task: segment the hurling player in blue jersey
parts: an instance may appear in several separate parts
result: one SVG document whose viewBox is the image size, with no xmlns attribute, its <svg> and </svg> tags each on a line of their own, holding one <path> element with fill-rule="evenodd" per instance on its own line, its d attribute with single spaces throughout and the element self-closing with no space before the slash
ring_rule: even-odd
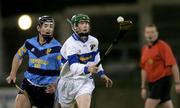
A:
<svg viewBox="0 0 180 108">
<path fill-rule="evenodd" d="M 91 100 L 91 95 L 95 87 L 94 81 L 92 75 L 92 74 L 96 74 L 101 78 L 105 80 L 106 87 L 111 87 L 113 83 L 111 79 L 106 76 L 103 69 L 101 65 L 97 67 L 96 64 L 99 62 L 100 58 L 98 47 L 99 42 L 98 41 L 95 37 L 89 34 L 90 32 L 90 19 L 87 15 L 83 14 L 76 14 L 71 18 L 72 28 L 74 32 L 70 37 L 66 40 L 61 49 L 62 59 L 62 61 L 64 64 L 60 75 L 61 79 L 58 83 L 57 89 L 57 93 L 58 101 L 60 104 L 62 108 L 72 108 L 75 101 L 77 102 L 78 108 L 90 108 Z"/>
<path fill-rule="evenodd" d="M 8 83 L 15 83 L 16 81 L 16 74 L 20 66 L 24 56 L 27 55 L 28 57 L 28 67 L 24 74 L 25 79 L 23 81 L 21 87 L 22 90 L 25 90 L 28 95 L 28 96 L 21 92 L 19 92 L 16 98 L 15 103 L 15 107 L 18 108 L 30 108 L 33 106 L 35 106 L 39 108 L 53 108 L 54 101 L 55 87 L 55 83 L 57 83 L 57 77 L 58 77 L 60 73 L 61 63 L 60 61 L 61 57 L 60 53 L 61 45 L 57 40 L 53 38 L 53 35 L 55 23 L 53 18 L 49 16 L 40 16 L 38 20 L 37 30 L 39 34 L 25 41 L 23 46 L 18 50 L 14 57 L 12 62 L 12 66 L 10 74 L 6 79 Z"/>
</svg>

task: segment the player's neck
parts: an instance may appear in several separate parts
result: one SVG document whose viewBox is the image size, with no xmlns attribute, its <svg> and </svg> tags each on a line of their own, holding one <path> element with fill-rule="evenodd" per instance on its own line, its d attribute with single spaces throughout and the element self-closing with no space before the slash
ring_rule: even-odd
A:
<svg viewBox="0 0 180 108">
<path fill-rule="evenodd" d="M 86 36 L 80 36 L 80 38 L 84 41 L 86 41 L 88 37 Z"/>
<path fill-rule="evenodd" d="M 152 42 L 148 42 L 148 46 L 151 47 L 157 43 L 159 39 L 156 40 Z"/>
<path fill-rule="evenodd" d="M 42 45 L 46 43 L 46 40 L 40 35 L 38 36 L 39 40 L 39 43 Z"/>
</svg>

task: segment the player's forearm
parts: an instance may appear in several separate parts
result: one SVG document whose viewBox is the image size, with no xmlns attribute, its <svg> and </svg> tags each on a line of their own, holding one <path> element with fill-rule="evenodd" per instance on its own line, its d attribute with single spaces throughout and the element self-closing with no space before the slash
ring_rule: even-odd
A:
<svg viewBox="0 0 180 108">
<path fill-rule="evenodd" d="M 172 67 L 172 71 L 175 83 L 180 83 L 179 72 L 178 66 L 177 65 L 173 65 Z"/>
<path fill-rule="evenodd" d="M 141 73 L 141 88 L 146 88 L 146 73 L 142 68 Z"/>
<path fill-rule="evenodd" d="M 10 75 L 15 76 L 16 76 L 17 70 L 18 70 L 20 65 L 21 65 L 22 59 L 17 59 L 19 58 L 15 55 L 13 59 L 12 66 L 11 70 Z"/>
<path fill-rule="evenodd" d="M 103 77 L 101 76 L 105 75 L 104 69 L 103 68 L 101 64 L 100 64 L 98 68 L 97 76 L 98 75 L 99 77 Z"/>
</svg>

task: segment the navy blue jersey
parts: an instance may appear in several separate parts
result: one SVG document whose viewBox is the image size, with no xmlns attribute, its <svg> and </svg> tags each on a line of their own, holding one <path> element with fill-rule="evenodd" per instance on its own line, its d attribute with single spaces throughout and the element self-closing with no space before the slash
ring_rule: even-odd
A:
<svg viewBox="0 0 180 108">
<path fill-rule="evenodd" d="M 55 82 L 60 73 L 61 65 L 61 55 L 60 53 L 61 45 L 58 41 L 53 38 L 49 43 L 46 43 L 42 45 L 39 43 L 38 36 L 31 38 L 26 40 L 23 46 L 20 48 L 16 54 L 16 56 L 20 59 L 25 55 L 27 55 L 29 59 L 28 65 L 28 69 L 25 71 L 24 75 L 27 80 L 34 84 L 42 86 L 46 86 L 47 85 Z"/>
</svg>

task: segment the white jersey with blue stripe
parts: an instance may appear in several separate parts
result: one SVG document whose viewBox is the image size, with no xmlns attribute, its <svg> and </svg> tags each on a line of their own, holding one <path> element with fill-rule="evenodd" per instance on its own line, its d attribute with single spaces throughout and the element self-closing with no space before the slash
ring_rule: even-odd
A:
<svg viewBox="0 0 180 108">
<path fill-rule="evenodd" d="M 16 54 L 16 55 L 19 59 L 23 58 L 24 55 L 27 55 L 29 59 L 28 64 L 28 68 L 24 74 L 25 78 L 27 78 L 27 80 L 36 85 L 45 86 L 47 85 L 55 82 L 60 73 L 61 63 L 61 57 L 60 53 L 61 45 L 58 41 L 53 38 L 49 43 L 46 43 L 42 45 L 39 43 L 38 36 L 36 36 L 32 38 L 26 40 L 24 44 L 18 51 Z"/>
<path fill-rule="evenodd" d="M 88 37 L 86 41 L 82 41 L 80 37 L 74 33 L 66 40 L 66 41 L 63 45 L 61 49 L 62 59 L 62 60 L 64 63 L 60 76 L 63 78 L 75 78 L 73 79 L 80 78 L 86 78 L 91 76 L 91 73 L 88 72 L 87 67 L 92 65 L 96 65 L 100 59 L 100 57 L 98 47 L 98 40 L 94 37 L 90 35 Z M 102 65 L 100 65 L 97 74 L 100 76 L 104 74 L 104 69 L 103 71 Z"/>
</svg>

